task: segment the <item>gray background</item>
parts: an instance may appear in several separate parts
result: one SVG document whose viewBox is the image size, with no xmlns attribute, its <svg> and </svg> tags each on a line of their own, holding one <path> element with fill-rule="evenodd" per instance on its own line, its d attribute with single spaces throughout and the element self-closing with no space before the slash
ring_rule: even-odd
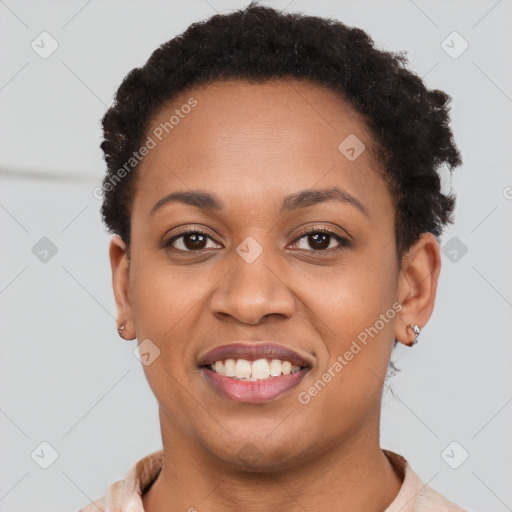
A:
<svg viewBox="0 0 512 512">
<path fill-rule="evenodd" d="M 0 0 L 0 212 L 1 234 L 0 298 L 1 343 L 0 465 L 0 510 L 69 512 L 104 494 L 107 484 L 123 477 L 132 463 L 161 446 L 156 403 L 133 352 L 137 341 L 124 342 L 117 336 L 107 248 L 109 240 L 99 218 L 100 201 L 92 195 L 105 170 L 98 145 L 101 137 L 99 121 L 125 73 L 143 63 L 157 46 L 181 32 L 192 22 L 249 4 L 248 0 L 142 1 L 26 1 Z M 435 311 L 414 349 L 399 346 L 394 356 L 402 371 L 391 380 L 395 396 L 385 392 L 382 419 L 382 446 L 403 454 L 424 481 L 467 509 L 487 512 L 512 510 L 512 390 L 510 372 L 512 356 L 512 234 L 511 114 L 512 110 L 511 29 L 512 0 L 452 1 L 402 0 L 384 2 L 287 0 L 273 3 L 280 8 L 336 18 L 364 29 L 385 49 L 407 51 L 411 67 L 432 88 L 441 88 L 453 97 L 452 126 L 465 163 L 457 170 L 451 184 L 458 195 L 456 222 L 443 236 L 443 266 Z M 30 45 L 48 31 L 60 47 L 44 60 Z M 42 261 L 31 250 L 43 236 L 51 240 L 58 252 Z M 51 462 L 51 448 L 40 443 L 48 442 L 59 455 L 47 470 L 39 466 Z M 458 465 L 467 451 L 470 457 L 455 470 L 447 464 Z M 465 42 L 454 31 L 470 44 L 467 50 L 457 57 Z"/>
</svg>

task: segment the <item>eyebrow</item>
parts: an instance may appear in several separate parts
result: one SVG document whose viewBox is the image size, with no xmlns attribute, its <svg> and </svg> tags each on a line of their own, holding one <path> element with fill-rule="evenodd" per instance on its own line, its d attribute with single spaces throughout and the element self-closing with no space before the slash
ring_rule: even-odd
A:
<svg viewBox="0 0 512 512">
<path fill-rule="evenodd" d="M 310 190 L 304 190 L 288 195 L 284 199 L 279 213 L 284 213 L 311 206 L 329 201 L 334 201 L 352 205 L 357 208 L 360 212 L 369 217 L 368 211 L 359 200 L 347 192 L 335 186 L 330 188 Z M 200 209 L 206 211 L 218 211 L 223 209 L 226 205 L 220 199 L 205 191 L 199 190 L 183 191 L 174 192 L 162 198 L 154 205 L 150 211 L 150 215 L 154 214 L 164 206 L 176 202 L 186 204 Z"/>
</svg>

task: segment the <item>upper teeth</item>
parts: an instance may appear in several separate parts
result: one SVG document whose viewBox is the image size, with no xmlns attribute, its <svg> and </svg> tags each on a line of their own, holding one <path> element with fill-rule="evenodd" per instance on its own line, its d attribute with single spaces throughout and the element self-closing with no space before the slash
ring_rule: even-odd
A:
<svg viewBox="0 0 512 512">
<path fill-rule="evenodd" d="M 221 375 L 247 380 L 259 380 L 277 376 L 282 374 L 286 375 L 299 371 L 301 367 L 294 365 L 290 362 L 276 359 L 269 360 L 265 359 L 260 359 L 253 361 L 242 359 L 227 359 L 216 361 L 211 367 L 212 370 Z"/>
</svg>

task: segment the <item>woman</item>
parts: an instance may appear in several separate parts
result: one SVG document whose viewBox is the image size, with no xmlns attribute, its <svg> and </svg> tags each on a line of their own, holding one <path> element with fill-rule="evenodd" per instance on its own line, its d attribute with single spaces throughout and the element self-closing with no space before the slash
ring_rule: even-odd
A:
<svg viewBox="0 0 512 512">
<path fill-rule="evenodd" d="M 393 347 L 398 343 L 413 346 L 433 311 L 440 266 L 439 237 L 445 225 L 453 221 L 454 197 L 441 192 L 438 168 L 445 163 L 451 170 L 462 163 L 449 126 L 449 97 L 440 90 L 428 90 L 420 79 L 405 68 L 405 57 L 377 50 L 367 33 L 332 20 L 280 12 L 251 4 L 248 8 L 197 23 L 155 51 L 143 67 L 130 71 L 117 92 L 116 102 L 105 115 L 103 149 L 108 168 L 104 183 L 103 219 L 113 234 L 110 253 L 120 336 L 127 340 L 137 339 L 146 376 L 159 405 L 163 449 L 134 464 L 125 479 L 109 486 L 104 496 L 82 509 L 114 511 L 235 510 L 260 511 L 460 511 L 464 510 L 422 482 L 403 456 L 379 447 L 380 402 Z"/>
</svg>

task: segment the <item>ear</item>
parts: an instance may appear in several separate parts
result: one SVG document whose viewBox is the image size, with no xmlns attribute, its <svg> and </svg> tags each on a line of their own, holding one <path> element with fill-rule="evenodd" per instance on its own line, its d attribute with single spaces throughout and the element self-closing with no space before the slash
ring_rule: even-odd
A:
<svg viewBox="0 0 512 512">
<path fill-rule="evenodd" d="M 439 243 L 433 233 L 422 233 L 418 240 L 403 257 L 398 286 L 398 301 L 402 306 L 395 324 L 395 339 L 407 346 L 414 340 L 415 336 L 408 324 L 415 323 L 422 329 L 426 324 L 432 313 L 435 301 L 438 280 L 441 267 L 441 259 Z"/>
<path fill-rule="evenodd" d="M 125 326 L 122 332 L 122 338 L 129 340 L 136 337 L 131 306 L 129 296 L 129 274 L 130 270 L 129 261 L 129 257 L 126 245 L 120 236 L 116 235 L 110 240 L 109 252 L 112 274 L 112 282 L 116 305 L 118 322 L 118 326 Z"/>
</svg>

